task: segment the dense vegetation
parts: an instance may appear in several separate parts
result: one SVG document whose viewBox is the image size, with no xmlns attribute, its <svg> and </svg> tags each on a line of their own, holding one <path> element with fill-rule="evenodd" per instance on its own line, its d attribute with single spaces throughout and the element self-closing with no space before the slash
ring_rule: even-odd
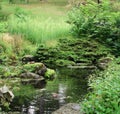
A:
<svg viewBox="0 0 120 114">
<path fill-rule="evenodd" d="M 83 63 L 86 67 L 86 65 L 94 65 L 98 66 L 100 59 L 104 59 L 106 57 L 110 56 L 109 50 L 110 49 L 103 46 L 99 43 L 89 38 L 74 39 L 62 38 L 63 39 L 59 39 L 59 42 L 56 47 L 45 47 L 45 45 L 43 45 L 39 46 L 35 54 L 35 60 L 40 62 L 41 61 L 47 65 L 47 66 L 52 67 L 56 66 L 59 67 L 63 67 L 71 65 L 74 65 L 72 66 L 79 64 L 81 66 Z"/>
<path fill-rule="evenodd" d="M 56 0 L 40 1 L 24 0 L 6 0 L 1 2 L 0 3 L 0 78 L 13 77 L 18 77 L 23 70 L 24 66 L 31 71 L 33 68 L 34 64 L 30 64 L 24 65 L 22 60 L 23 56 L 28 55 L 33 55 L 34 62 L 42 62 L 46 65 L 50 67 L 65 67 L 70 65 L 72 66 L 81 64 L 84 65 L 94 65 L 98 68 L 102 68 L 98 65 L 108 63 L 110 58 L 112 62 L 105 67 L 104 71 L 100 71 L 93 75 L 89 77 L 89 81 L 90 93 L 86 97 L 81 104 L 84 113 L 93 114 L 120 114 L 120 81 L 119 72 L 120 40 L 120 7 L 119 9 L 120 1 L 118 0 L 104 0 L 99 4 L 93 0 L 75 0 L 75 3 L 71 0 Z M 20 94 L 16 92 L 17 90 L 15 85 L 14 87 L 12 82 L 13 90 L 18 97 Z M 9 86 L 8 82 L 1 81 L 0 86 L 3 86 L 6 82 Z M 45 77 L 49 78 L 49 73 L 47 72 Z M 21 94 L 24 90 L 21 89 Z M 67 11 L 68 12 L 68 19 L 67 16 Z M 25 95 L 23 93 L 22 97 Z M 7 104 L 7 108 L 9 107 Z"/>
<path fill-rule="evenodd" d="M 94 114 L 92 113 L 101 114 L 119 114 L 120 112 L 120 78 L 119 73 L 120 65 L 115 62 L 112 62 L 109 66 L 109 68 L 103 72 L 99 74 L 100 75 L 96 78 L 94 78 L 90 79 L 89 85 L 91 90 L 93 91 L 91 92 L 87 95 L 87 100 L 86 98 L 82 104 L 83 108 L 83 110 L 88 114 Z"/>
<path fill-rule="evenodd" d="M 110 52 L 116 56 L 119 56 L 120 36 L 120 15 L 119 11 L 114 11 L 108 0 L 104 0 L 101 4 L 98 4 L 94 2 L 90 2 L 84 6 L 85 5 L 81 5 L 80 8 L 75 8 L 70 12 L 69 17 L 70 20 L 68 21 L 71 25 L 72 23 L 72 28 L 71 32 L 78 37 L 80 37 L 80 38 L 84 36 L 90 37 L 92 39 L 96 40 L 100 42 L 104 45 L 112 49 L 111 50 Z M 97 78 L 94 78 L 90 79 L 89 85 L 92 92 L 90 92 L 87 96 L 87 97 L 83 102 L 82 104 L 84 112 L 90 114 L 96 113 L 99 114 L 115 114 L 113 113 L 119 114 L 120 112 L 120 98 L 119 94 L 120 94 L 119 70 L 119 65 L 116 65 L 116 63 L 112 63 L 109 67 L 108 69 L 101 73 L 99 75 Z"/>
<path fill-rule="evenodd" d="M 85 5 L 86 6 L 82 5 L 81 4 L 80 8 L 74 8 L 69 14 L 69 23 L 72 24 L 72 28 L 71 32 L 78 37 L 85 36 L 90 37 L 96 39 L 100 42 L 104 44 L 105 45 L 109 46 L 112 50 L 113 54 L 118 55 L 119 55 L 119 51 L 120 41 L 119 37 L 120 35 L 120 12 L 118 11 L 114 11 L 111 5 L 110 4 L 109 0 L 105 0 L 104 2 L 103 0 L 101 4 L 96 4 L 98 3 L 92 2 L 92 1 Z"/>
</svg>

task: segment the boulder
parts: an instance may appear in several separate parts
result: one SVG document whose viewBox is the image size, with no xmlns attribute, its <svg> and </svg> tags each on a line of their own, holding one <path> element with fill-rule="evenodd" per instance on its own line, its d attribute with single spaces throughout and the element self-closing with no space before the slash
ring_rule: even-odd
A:
<svg viewBox="0 0 120 114">
<path fill-rule="evenodd" d="M 52 114 L 83 114 L 80 112 L 80 108 L 79 104 L 73 103 L 69 103 L 63 106 L 59 109 L 58 110 L 53 112 Z"/>
<path fill-rule="evenodd" d="M 11 92 L 13 91 L 10 91 L 8 87 L 5 85 L 4 86 L 0 88 L 0 104 L 4 105 L 5 103 L 9 103 L 13 100 L 14 96 L 15 95 Z"/>
<path fill-rule="evenodd" d="M 41 77 L 38 75 L 38 74 L 30 72 L 28 72 L 20 74 L 20 77 L 23 79 L 37 79 Z"/>
<path fill-rule="evenodd" d="M 32 55 L 26 55 L 22 57 L 22 62 L 25 63 L 26 63 L 34 61 L 34 56 Z"/>
<path fill-rule="evenodd" d="M 31 85 L 36 88 L 40 88 L 40 89 L 44 87 L 45 87 L 46 83 L 45 79 L 41 77 L 42 78 L 36 79 L 27 79 L 21 80 L 21 83 L 24 85 Z"/>
<path fill-rule="evenodd" d="M 108 57 L 103 58 L 99 59 L 97 66 L 99 69 L 104 70 L 108 67 L 108 63 L 112 61 L 112 58 Z"/>
<path fill-rule="evenodd" d="M 42 63 L 30 63 L 23 65 L 23 66 L 22 70 L 23 69 L 21 74 L 20 75 L 21 80 L 22 84 L 26 85 L 28 84 L 32 85 L 37 88 L 42 88 L 44 87 L 46 83 L 45 79 L 54 79 L 55 75 L 55 71 L 51 69 L 46 68 L 46 66 Z"/>
<path fill-rule="evenodd" d="M 21 83 L 24 85 L 31 85 L 35 87 L 36 88 L 43 88 L 45 86 L 46 82 L 43 76 L 41 76 L 35 73 L 29 72 L 25 72 L 27 73 L 23 73 L 20 75 L 21 81 Z"/>
<path fill-rule="evenodd" d="M 29 63 L 24 65 L 23 66 L 23 72 L 26 72 L 27 71 L 35 73 L 39 75 L 43 76 L 47 69 L 45 65 L 42 63 Z"/>
</svg>

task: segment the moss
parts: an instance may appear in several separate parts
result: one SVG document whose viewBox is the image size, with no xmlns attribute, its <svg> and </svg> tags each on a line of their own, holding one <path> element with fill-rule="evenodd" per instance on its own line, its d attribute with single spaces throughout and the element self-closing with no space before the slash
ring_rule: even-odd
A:
<svg viewBox="0 0 120 114">
<path fill-rule="evenodd" d="M 65 39 L 60 39 L 57 47 L 49 48 L 48 48 L 43 45 L 38 48 L 36 53 L 35 56 L 36 61 L 42 62 L 46 64 L 44 65 L 51 67 L 53 64 L 53 66 L 57 66 L 61 67 L 62 66 L 66 66 L 71 64 L 71 65 L 79 63 L 87 63 L 89 64 L 96 63 L 100 58 L 105 57 L 108 55 L 110 50 L 96 41 L 89 38 L 74 39 L 70 39 L 64 38 Z"/>
<path fill-rule="evenodd" d="M 24 65 L 23 66 L 23 70 L 25 71 L 34 72 L 42 68 L 43 68 L 44 64 L 42 63 L 31 63 L 33 64 L 29 63 Z"/>
<path fill-rule="evenodd" d="M 45 73 L 45 78 L 50 79 L 51 80 L 55 78 L 55 70 L 51 69 L 47 69 L 47 71 Z"/>
<path fill-rule="evenodd" d="M 61 66 L 62 68 L 62 66 L 75 65 L 75 62 L 67 60 L 59 59 L 57 61 L 56 59 L 56 64 L 57 66 Z"/>
</svg>

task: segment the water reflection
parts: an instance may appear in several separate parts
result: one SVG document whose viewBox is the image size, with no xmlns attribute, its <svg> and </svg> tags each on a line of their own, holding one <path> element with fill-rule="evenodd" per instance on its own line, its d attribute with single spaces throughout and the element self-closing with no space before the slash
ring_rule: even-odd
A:
<svg viewBox="0 0 120 114">
<path fill-rule="evenodd" d="M 66 71 L 59 72 L 58 77 L 53 81 L 48 82 L 45 89 L 42 92 L 42 94 L 39 94 L 35 95 L 33 100 L 28 102 L 28 104 L 23 105 L 21 111 L 22 114 L 51 114 L 51 113 L 59 108 L 65 104 L 69 102 L 80 102 L 81 98 L 87 93 L 87 82 L 85 77 L 87 77 L 88 70 L 87 73 L 82 71 L 74 71 L 70 72 L 65 70 Z M 80 78 L 77 78 L 73 75 L 79 76 L 79 77 Z M 83 72 L 83 75 L 85 76 L 82 76 L 81 72 Z"/>
<path fill-rule="evenodd" d="M 28 114 L 35 114 L 35 106 L 29 106 L 28 110 Z"/>
<path fill-rule="evenodd" d="M 67 86 L 63 84 L 59 84 L 58 95 L 59 93 L 59 99 L 58 97 L 59 103 L 59 107 L 63 106 L 66 102 L 65 103 L 66 95 Z"/>
</svg>

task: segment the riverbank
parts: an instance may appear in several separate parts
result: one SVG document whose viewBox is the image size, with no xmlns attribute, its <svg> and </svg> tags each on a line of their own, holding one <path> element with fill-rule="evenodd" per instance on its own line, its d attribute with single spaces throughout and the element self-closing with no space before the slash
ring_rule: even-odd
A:
<svg viewBox="0 0 120 114">
<path fill-rule="evenodd" d="M 49 108 L 47 113 L 57 110 L 60 106 L 60 102 L 64 103 L 76 102 L 80 104 L 82 103 L 82 108 L 85 113 L 119 113 L 119 92 L 120 94 L 119 85 L 119 61 L 118 59 L 116 65 L 116 56 L 119 59 L 119 33 L 119 9 L 114 2 L 114 6 L 110 7 L 110 3 L 104 1 L 100 8 L 99 5 L 94 2 L 86 4 L 80 3 L 76 6 L 73 2 L 69 8 L 66 1 L 62 0 L 53 0 L 55 1 L 50 0 L 50 2 L 30 2 L 29 4 L 21 3 L 9 4 L 8 1 L 1 2 L 0 9 L 0 74 L 0 86 L 7 85 L 11 91 L 12 90 L 16 97 L 11 107 L 9 103 L 1 102 L 1 107 L 5 112 L 12 110 L 13 112 L 18 110 L 21 111 L 21 110 L 27 114 L 32 108 L 39 114 L 40 108 L 42 112 L 45 105 Z M 63 78 L 61 83 L 57 79 L 53 80 L 55 72 L 60 72 L 61 68 L 66 71 L 61 72 L 59 79 Z M 37 95 L 45 85 L 47 81 L 48 86 L 43 89 L 43 93 L 46 91 L 45 96 L 41 93 L 39 97 Z M 69 20 L 66 15 L 68 11 L 72 6 L 75 6 L 73 10 L 69 12 Z M 53 111 L 48 105 L 52 105 L 55 103 L 57 107 L 52 107 Z M 39 85 L 40 89 L 36 89 L 33 87 L 38 87 Z M 0 95 L 0 99 L 5 99 Z M 91 92 L 87 95 L 88 90 Z M 48 81 L 52 78 L 52 82 Z M 26 86 L 21 85 L 21 81 L 24 85 Z M 70 94 L 65 94 L 66 91 Z M 36 105 L 41 107 L 36 108 Z M 64 84 L 68 86 L 63 87 Z M 51 68 L 56 70 L 50 70 Z M 85 99 L 86 93 L 87 97 Z M 47 103 L 44 105 L 45 101 Z M 46 97 L 47 95 L 50 97 Z M 34 100 L 31 102 L 29 101 Z"/>
<path fill-rule="evenodd" d="M 119 70 L 120 66 L 118 61 L 120 60 L 118 59 L 116 59 L 110 63 L 108 69 L 106 69 L 103 73 L 102 71 L 99 75 L 98 73 L 98 77 L 94 76 L 96 77 L 90 77 L 93 79 L 89 79 L 89 84 L 88 84 L 91 90 L 92 90 L 83 101 L 81 107 L 82 105 L 83 112 L 90 113 L 94 113 L 94 112 L 103 114 L 104 112 L 104 114 L 108 113 L 119 114 L 120 112 L 120 103 L 119 105 L 120 101 L 119 102 L 120 95 L 119 97 L 120 91 L 120 81 Z"/>
</svg>

